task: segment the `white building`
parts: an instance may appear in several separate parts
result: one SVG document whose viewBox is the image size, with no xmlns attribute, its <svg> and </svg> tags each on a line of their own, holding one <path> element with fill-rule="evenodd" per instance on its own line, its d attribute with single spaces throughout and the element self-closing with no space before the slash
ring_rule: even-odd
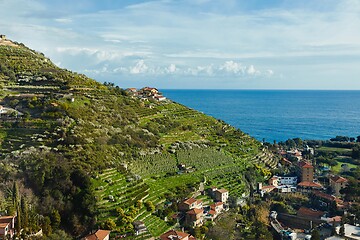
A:
<svg viewBox="0 0 360 240">
<path fill-rule="evenodd" d="M 297 177 L 291 176 L 293 177 L 279 177 L 279 181 L 278 182 L 280 186 L 287 185 L 288 185 L 292 186 L 297 184 Z"/>
</svg>

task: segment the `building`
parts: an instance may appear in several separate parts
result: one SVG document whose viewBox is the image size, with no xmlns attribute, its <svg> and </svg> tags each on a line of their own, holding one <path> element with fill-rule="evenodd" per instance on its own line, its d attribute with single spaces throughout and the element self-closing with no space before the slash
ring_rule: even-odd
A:
<svg viewBox="0 0 360 240">
<path fill-rule="evenodd" d="M 129 88 L 125 90 L 128 92 L 135 93 L 137 92 L 137 89 L 135 88 Z"/>
<path fill-rule="evenodd" d="M 274 187 L 283 186 L 296 186 L 298 177 L 294 176 L 274 176 L 268 180 L 269 185 L 276 186 Z"/>
<path fill-rule="evenodd" d="M 335 202 L 337 207 L 339 208 L 343 208 L 344 206 L 344 201 L 342 200 L 338 197 L 331 195 L 325 193 L 321 191 L 314 191 L 312 192 L 314 196 L 319 198 L 325 202 L 329 205 L 333 202 Z"/>
<path fill-rule="evenodd" d="M 193 227 L 200 226 L 203 224 L 203 209 L 199 209 L 195 208 L 196 209 L 191 209 L 190 211 L 186 212 L 186 220 L 185 218 L 186 225 Z"/>
<path fill-rule="evenodd" d="M 348 183 L 348 181 L 347 179 L 340 176 L 331 176 L 329 179 L 330 185 L 336 197 L 341 195 L 340 190 L 346 187 Z"/>
<path fill-rule="evenodd" d="M 344 224 L 345 232 L 345 239 L 352 240 L 360 240 L 360 226 L 356 226 L 348 224 Z M 336 230 L 338 234 L 340 230 L 340 226 L 339 225 L 336 229 Z"/>
<path fill-rule="evenodd" d="M 279 177 L 275 176 L 271 177 L 268 181 L 269 185 L 277 187 L 279 184 Z"/>
<path fill-rule="evenodd" d="M 224 204 L 221 202 L 217 202 L 215 203 L 210 205 L 210 209 L 216 211 L 216 213 L 220 213 L 224 208 Z"/>
<path fill-rule="evenodd" d="M 159 237 L 160 239 L 161 240 L 192 240 L 196 240 L 196 238 L 189 234 L 181 231 L 169 230 L 169 231 L 163 234 Z"/>
<path fill-rule="evenodd" d="M 158 101 L 165 101 L 166 99 L 166 97 L 162 95 L 157 95 L 153 97 L 155 98 L 153 99 L 156 99 Z"/>
<path fill-rule="evenodd" d="M 89 235 L 82 239 L 85 240 L 108 240 L 110 239 L 109 235 L 110 236 L 111 231 L 106 230 L 102 230 L 100 229 L 98 230 L 94 233 Z"/>
<path fill-rule="evenodd" d="M 299 164 L 301 171 L 301 181 L 304 182 L 313 182 L 314 178 L 314 168 L 311 163 L 303 161 L 302 160 Z"/>
<path fill-rule="evenodd" d="M 323 188 L 324 187 L 320 184 L 314 181 L 314 168 L 311 163 L 304 161 L 300 161 L 298 164 L 298 169 L 300 170 L 301 176 L 301 182 L 297 185 L 300 190 L 304 192 L 309 192 L 315 189 L 317 189 L 318 190 Z"/>
<path fill-rule="evenodd" d="M 215 201 L 220 202 L 226 203 L 228 199 L 229 195 L 229 192 L 225 189 L 216 189 L 214 192 L 214 197 Z"/>
<path fill-rule="evenodd" d="M 298 178 L 295 176 L 283 176 L 279 177 L 279 183 L 277 183 L 281 186 L 287 185 L 292 186 L 296 186 Z"/>
<path fill-rule="evenodd" d="M 0 239 L 5 239 L 12 238 L 15 232 L 15 216 L 0 216 Z"/>
<path fill-rule="evenodd" d="M 143 233 L 147 232 L 147 229 L 144 223 L 145 222 L 140 221 L 137 221 L 133 222 L 133 224 L 136 236 L 137 235 L 139 235 Z"/>
<path fill-rule="evenodd" d="M 190 198 L 180 203 L 178 207 L 179 211 L 187 211 L 195 208 L 200 209 L 202 208 L 202 202 L 201 200 L 197 200 L 194 198 Z"/>
<path fill-rule="evenodd" d="M 6 35 L 0 35 L 0 40 L 6 40 Z"/>
</svg>

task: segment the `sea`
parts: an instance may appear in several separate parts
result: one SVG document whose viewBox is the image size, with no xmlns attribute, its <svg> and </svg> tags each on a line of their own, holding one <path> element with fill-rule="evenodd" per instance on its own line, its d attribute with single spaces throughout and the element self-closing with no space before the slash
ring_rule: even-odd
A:
<svg viewBox="0 0 360 240">
<path fill-rule="evenodd" d="M 344 136 L 355 137 L 360 135 L 360 91 L 295 90 L 173 90 L 165 89 L 161 91 L 167 98 L 209 115 L 226 122 L 261 141 L 274 142 L 278 142 L 293 138 L 327 140 L 336 136 Z"/>
</svg>

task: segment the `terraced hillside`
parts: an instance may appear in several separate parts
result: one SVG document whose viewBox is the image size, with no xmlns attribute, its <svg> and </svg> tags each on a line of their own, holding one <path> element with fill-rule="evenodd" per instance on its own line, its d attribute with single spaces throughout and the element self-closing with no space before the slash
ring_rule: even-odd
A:
<svg viewBox="0 0 360 240">
<path fill-rule="evenodd" d="M 0 116 L 0 177 L 5 198 L 11 198 L 11 194 L 5 191 L 11 182 L 18 181 L 22 189 L 29 189 L 22 194 L 33 206 L 34 215 L 40 215 L 44 219 L 54 219 L 54 213 L 67 221 L 61 221 L 61 225 L 53 225 L 54 229 L 61 228 L 75 236 L 81 236 L 90 230 L 100 227 L 107 228 L 121 234 L 133 231 L 133 222 L 137 220 L 144 221 L 149 231 L 136 239 L 145 239 L 150 236 L 155 237 L 178 224 L 171 219 L 172 208 L 170 203 L 195 194 L 200 185 L 208 187 L 212 184 L 229 189 L 231 195 L 236 198 L 248 193 L 252 184 L 244 173 L 252 174 L 251 181 L 262 180 L 267 168 L 276 167 L 277 161 L 259 142 L 224 122 L 205 115 L 169 100 L 160 102 L 150 99 L 143 101 L 131 96 L 124 90 L 110 83 L 101 84 L 82 75 L 58 68 L 42 54 L 27 48 L 21 44 L 14 43 L 10 45 L 0 45 L 0 104 L 4 111 Z M 32 198 L 26 195 L 27 191 L 32 193 Z"/>
</svg>

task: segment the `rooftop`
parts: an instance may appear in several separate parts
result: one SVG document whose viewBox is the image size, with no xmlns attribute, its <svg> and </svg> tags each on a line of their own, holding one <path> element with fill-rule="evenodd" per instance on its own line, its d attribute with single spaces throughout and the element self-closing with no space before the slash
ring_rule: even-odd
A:
<svg viewBox="0 0 360 240">
<path fill-rule="evenodd" d="M 300 163 L 299 161 L 299 166 L 302 168 L 314 168 L 312 164 L 308 162 L 302 161 Z"/>
<path fill-rule="evenodd" d="M 111 231 L 106 230 L 102 230 L 101 229 L 97 230 L 94 234 L 89 235 L 84 238 L 86 240 L 103 240 L 109 235 Z"/>
<path fill-rule="evenodd" d="M 349 181 L 347 179 L 340 176 L 333 176 L 329 178 L 331 179 L 331 180 L 337 183 L 345 183 Z"/>
<path fill-rule="evenodd" d="M 224 189 L 218 189 L 215 191 L 222 193 L 226 193 L 229 191 L 227 190 L 223 188 Z"/>
<path fill-rule="evenodd" d="M 304 216 L 316 218 L 319 218 L 324 215 L 324 212 L 304 207 L 302 207 L 297 211 L 297 215 L 300 216 Z"/>
<path fill-rule="evenodd" d="M 160 238 L 162 240 L 170 240 L 183 239 L 187 237 L 190 239 L 188 240 L 196 240 L 193 236 L 187 233 L 181 231 L 169 230 L 169 231 L 161 235 Z"/>
<path fill-rule="evenodd" d="M 306 181 L 303 181 L 299 183 L 298 185 L 299 187 L 303 187 L 318 188 L 322 188 L 322 185 L 318 183 Z"/>
<path fill-rule="evenodd" d="M 188 211 L 187 214 L 191 215 L 195 215 L 203 213 L 203 210 L 201 209 L 192 209 Z"/>
<path fill-rule="evenodd" d="M 193 204 L 194 203 L 198 201 L 194 198 L 188 198 L 190 199 L 186 199 L 183 203 L 189 205 Z"/>
</svg>

